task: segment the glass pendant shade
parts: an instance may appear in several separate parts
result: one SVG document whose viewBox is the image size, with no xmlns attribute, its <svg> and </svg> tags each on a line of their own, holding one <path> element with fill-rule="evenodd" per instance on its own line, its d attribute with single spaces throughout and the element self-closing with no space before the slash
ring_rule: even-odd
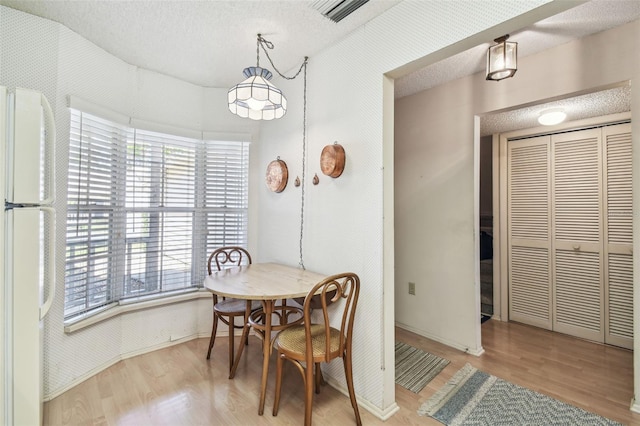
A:
<svg viewBox="0 0 640 426">
<path fill-rule="evenodd" d="M 517 42 L 507 42 L 508 35 L 495 40 L 498 44 L 491 46 L 487 53 L 487 57 L 486 80 L 491 80 L 498 81 L 513 76 L 517 70 Z"/>
<path fill-rule="evenodd" d="M 287 103 L 286 99 L 281 90 L 268 81 L 272 78 L 272 74 L 269 70 L 259 67 L 249 67 L 244 69 L 245 80 L 231 88 L 228 92 L 228 105 L 231 112 L 241 117 L 256 120 L 270 120 L 280 118 L 286 113 Z"/>
</svg>

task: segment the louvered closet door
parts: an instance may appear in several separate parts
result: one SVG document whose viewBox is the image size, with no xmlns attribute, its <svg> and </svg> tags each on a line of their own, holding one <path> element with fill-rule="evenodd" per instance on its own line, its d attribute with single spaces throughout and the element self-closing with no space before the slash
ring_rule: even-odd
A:
<svg viewBox="0 0 640 426">
<path fill-rule="evenodd" d="M 605 305 L 605 342 L 611 344 L 631 349 L 633 345 L 633 276 L 632 253 L 632 159 L 631 124 L 622 124 L 603 128 L 604 153 L 606 157 L 604 175 L 606 192 L 605 203 L 606 214 L 604 218 L 605 222 L 605 293 L 607 301 Z"/>
<path fill-rule="evenodd" d="M 551 303 L 550 220 L 550 175 L 549 170 L 550 136 L 508 142 L 508 195 L 509 259 L 509 316 L 512 320 L 548 329 L 552 327 Z"/>
<path fill-rule="evenodd" d="M 604 302 L 602 256 L 601 195 L 601 155 L 600 128 L 552 135 L 552 186 L 553 190 L 552 219 L 554 256 L 553 281 L 554 305 L 553 330 L 592 340 L 604 341 Z"/>
</svg>

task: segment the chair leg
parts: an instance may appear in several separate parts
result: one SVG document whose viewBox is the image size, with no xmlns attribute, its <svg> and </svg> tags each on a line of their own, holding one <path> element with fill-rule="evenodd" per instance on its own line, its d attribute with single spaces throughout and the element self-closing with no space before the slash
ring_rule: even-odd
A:
<svg viewBox="0 0 640 426">
<path fill-rule="evenodd" d="M 277 355 L 276 368 L 276 377 L 275 392 L 273 409 L 272 414 L 273 416 L 277 416 L 279 408 L 280 397 L 281 393 L 282 378 L 283 372 L 283 359 L 279 351 Z"/>
<path fill-rule="evenodd" d="M 217 328 L 218 318 L 215 312 L 214 311 L 213 318 L 212 332 L 211 335 L 208 350 L 206 359 L 210 359 L 211 352 L 214 345 L 216 336 Z"/>
<path fill-rule="evenodd" d="M 230 316 L 228 317 L 229 325 L 229 369 L 230 375 L 233 368 L 234 358 L 234 351 L 235 347 L 234 336 L 234 330 L 235 316 Z"/>
<path fill-rule="evenodd" d="M 241 358 L 243 352 L 244 346 L 248 345 L 248 335 L 250 330 L 249 319 L 251 302 L 247 300 L 247 305 L 245 311 L 243 319 L 243 325 L 241 338 L 241 342 L 244 341 L 244 345 L 240 344 L 239 346 L 239 350 L 236 356 L 237 359 L 232 360 L 232 367 L 229 375 L 229 379 L 233 378 L 237 369 L 239 361 Z"/>
<path fill-rule="evenodd" d="M 246 304 L 243 327 L 243 333 L 244 335 L 246 331 L 245 342 L 245 346 L 248 346 L 248 332 L 250 327 L 249 324 L 249 316 L 251 312 L 251 301 L 247 300 Z"/>
<path fill-rule="evenodd" d="M 315 363 L 315 390 L 316 394 L 320 394 L 320 386 L 322 382 L 323 384 L 323 379 L 322 372 L 320 367 L 320 363 Z"/>
<path fill-rule="evenodd" d="M 345 371 L 345 376 L 349 393 L 350 400 L 353 408 L 356 419 L 356 424 L 359 426 L 363 425 L 362 424 L 356 399 L 355 394 L 353 383 L 352 366 L 352 362 L 351 355 L 350 351 L 347 351 L 343 358 L 343 362 Z"/>
<path fill-rule="evenodd" d="M 313 390 L 314 392 L 314 369 L 311 365 L 307 365 L 305 369 L 305 378 L 304 382 L 305 388 L 305 426 L 311 426 L 312 416 Z"/>
</svg>

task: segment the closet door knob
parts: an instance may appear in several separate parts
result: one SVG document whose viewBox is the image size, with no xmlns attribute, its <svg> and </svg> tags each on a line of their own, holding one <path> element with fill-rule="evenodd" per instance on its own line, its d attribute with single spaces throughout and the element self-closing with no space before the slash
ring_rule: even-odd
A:
<svg viewBox="0 0 640 426">
<path fill-rule="evenodd" d="M 573 245 L 573 250 L 578 251 L 580 250 L 580 245 Z"/>
</svg>

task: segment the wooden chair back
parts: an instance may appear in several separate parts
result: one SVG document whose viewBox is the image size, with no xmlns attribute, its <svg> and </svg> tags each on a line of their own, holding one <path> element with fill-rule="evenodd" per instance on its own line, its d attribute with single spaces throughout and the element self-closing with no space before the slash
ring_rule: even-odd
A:
<svg viewBox="0 0 640 426">
<path fill-rule="evenodd" d="M 215 271 L 221 271 L 224 267 L 237 266 L 245 264 L 251 264 L 252 262 L 251 256 L 247 250 L 238 246 L 228 246 L 226 247 L 221 247 L 213 251 L 209 257 L 207 262 L 208 274 L 210 275 Z M 213 269 L 214 265 L 216 269 Z"/>
<path fill-rule="evenodd" d="M 303 306 L 303 322 L 305 327 L 306 345 L 306 354 L 308 365 L 319 362 L 329 362 L 335 358 L 344 356 L 345 352 L 351 352 L 353 328 L 360 287 L 360 280 L 356 274 L 347 272 L 328 277 L 313 287 L 305 298 Z M 311 329 L 311 324 L 323 326 L 325 349 L 321 359 L 315 358 L 312 346 Z M 335 341 L 335 332 L 332 339 L 331 327 L 331 317 L 333 317 L 334 328 L 339 330 L 339 342 Z M 312 319 L 312 312 L 316 313 Z M 339 323 L 335 322 L 338 317 Z"/>
</svg>

